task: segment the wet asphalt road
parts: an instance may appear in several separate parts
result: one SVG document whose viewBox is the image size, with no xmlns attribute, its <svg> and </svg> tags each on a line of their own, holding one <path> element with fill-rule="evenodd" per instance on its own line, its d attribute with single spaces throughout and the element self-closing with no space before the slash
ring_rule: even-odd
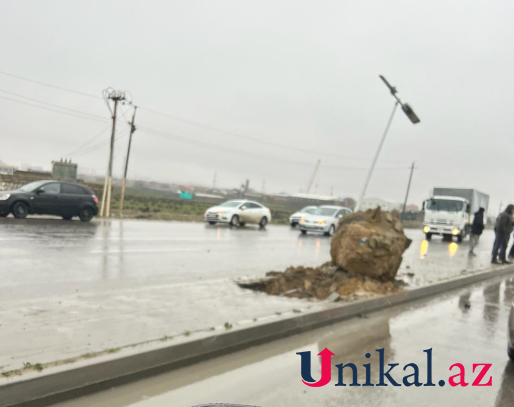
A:
<svg viewBox="0 0 514 407">
<path fill-rule="evenodd" d="M 0 295 L 4 300 L 73 294 L 79 284 L 82 292 L 99 290 L 107 286 L 120 289 L 171 282 L 178 283 L 262 275 L 271 270 L 282 270 L 292 265 L 306 265 L 315 266 L 329 260 L 330 238 L 320 235 L 302 236 L 298 230 L 283 226 L 270 226 L 264 231 L 252 226 L 236 229 L 225 226 L 213 226 L 197 223 L 99 220 L 86 224 L 79 221 L 68 222 L 57 219 L 20 219 L 0 219 Z M 412 286 L 419 286 L 487 268 L 493 236 L 490 231 L 485 231 L 479 249 L 480 255 L 474 259 L 467 256 L 468 241 L 461 244 L 444 242 L 437 236 L 429 243 L 420 230 L 406 230 L 407 235 L 414 241 L 406 253 L 398 275 Z"/>
<path fill-rule="evenodd" d="M 421 302 L 377 313 L 361 319 L 355 319 L 239 352 L 90 396 L 62 403 L 58 407 L 120 407 L 130 405 L 140 407 L 184 407 L 207 402 L 230 402 L 272 407 L 334 407 L 339 406 L 372 407 L 450 406 L 454 407 L 483 406 L 510 407 L 514 405 L 514 364 L 508 361 L 506 351 L 507 319 L 514 292 L 514 280 L 504 279 L 478 285 Z M 300 374 L 300 357 L 295 352 L 311 351 L 311 356 L 316 354 L 328 347 L 334 354 L 332 365 L 352 362 L 358 367 L 371 362 L 371 383 L 378 383 L 378 360 L 376 349 L 385 348 L 385 363 L 400 363 L 392 372 L 392 377 L 400 383 L 404 374 L 401 368 L 410 363 L 416 363 L 420 370 L 420 381 L 426 383 L 426 355 L 423 350 L 433 348 L 433 377 L 436 384 L 442 379 L 447 383 L 450 376 L 449 367 L 455 363 L 462 363 L 466 370 L 466 381 L 471 384 L 467 387 L 452 387 L 447 384 L 443 387 L 336 387 L 337 369 L 332 366 L 332 381 L 322 388 L 310 388 L 302 384 Z M 492 387 L 471 387 L 476 375 L 472 371 L 472 363 L 489 363 L 493 365 L 483 382 L 492 377 Z M 320 379 L 321 371 L 318 358 L 312 358 L 312 375 L 315 380 Z M 365 383 L 365 370 L 361 367 L 358 371 L 358 382 Z M 351 383 L 351 373 L 345 373 L 345 383 Z M 367 352 L 373 353 L 370 359 L 364 358 Z M 409 367 L 406 374 L 413 373 Z"/>
</svg>

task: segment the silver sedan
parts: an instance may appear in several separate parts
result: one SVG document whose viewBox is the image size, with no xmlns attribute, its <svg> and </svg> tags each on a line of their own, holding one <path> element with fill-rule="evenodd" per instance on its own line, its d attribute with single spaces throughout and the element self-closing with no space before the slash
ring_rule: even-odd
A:
<svg viewBox="0 0 514 407">
<path fill-rule="evenodd" d="M 308 231 L 313 232 L 321 232 L 326 235 L 331 236 L 335 233 L 338 221 L 343 216 L 352 213 L 352 210 L 348 208 L 340 206 L 331 206 L 327 205 L 325 206 L 321 206 L 314 211 L 314 213 L 305 215 L 300 221 L 299 226 L 302 234 L 306 234 Z"/>
</svg>

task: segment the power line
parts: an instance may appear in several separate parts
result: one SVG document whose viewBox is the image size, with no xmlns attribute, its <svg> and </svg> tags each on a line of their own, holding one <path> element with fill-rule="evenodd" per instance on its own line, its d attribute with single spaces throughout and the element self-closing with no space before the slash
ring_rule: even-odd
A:
<svg viewBox="0 0 514 407">
<path fill-rule="evenodd" d="M 211 150 L 215 150 L 223 152 L 252 158 L 262 160 L 277 162 L 283 162 L 294 165 L 305 167 L 306 163 L 304 162 L 290 160 L 286 160 L 283 158 L 273 157 L 266 155 L 257 154 L 229 147 L 226 147 L 187 138 L 178 134 L 170 133 L 142 126 L 138 126 L 139 130 L 144 133 L 158 136 L 174 140 L 186 144 L 203 147 L 207 147 Z M 323 165 L 324 168 L 340 170 L 350 170 L 365 171 L 366 168 L 336 166 L 330 165 Z M 405 167 L 398 167 L 396 168 L 382 168 L 382 170 L 405 170 Z"/>
<path fill-rule="evenodd" d="M 24 105 L 42 109 L 58 113 L 65 114 L 71 116 L 93 121 L 105 123 L 108 121 L 104 119 L 101 120 L 93 117 L 82 116 L 78 114 L 65 111 L 57 110 L 56 109 L 38 105 L 6 97 L 2 96 L 0 96 L 1 99 L 7 100 Z"/>
<path fill-rule="evenodd" d="M 294 151 L 317 156 L 326 156 L 350 160 L 368 160 L 368 158 L 349 156 L 345 156 L 324 151 L 318 151 L 310 149 L 305 149 L 290 145 L 286 145 L 272 142 L 249 136 L 208 125 L 181 118 L 176 116 L 139 106 L 140 109 L 159 115 L 163 116 L 195 126 L 203 128 L 223 134 L 245 139 L 253 142 L 271 146 L 278 148 L 286 149 L 289 151 Z M 97 99 L 101 99 L 100 97 L 95 95 L 38 81 L 3 71 L 0 71 L 1 74 L 37 84 L 51 88 Z"/>
<path fill-rule="evenodd" d="M 84 155 L 88 154 L 101 148 L 109 144 L 111 140 L 105 140 L 84 150 L 70 155 L 69 157 L 71 157 L 75 158 Z M 116 141 L 128 135 L 127 130 L 129 129 L 124 129 L 117 135 L 115 139 Z"/>
<path fill-rule="evenodd" d="M 31 79 L 3 71 L 0 71 L 0 75 L 1 74 L 12 77 L 22 80 L 30 82 L 55 89 L 72 93 L 84 96 L 99 99 L 103 99 L 99 96 L 83 92 L 70 89 L 54 85 L 49 84 Z"/>
<path fill-rule="evenodd" d="M 103 130 L 83 144 L 77 148 L 73 150 L 64 156 L 67 157 L 71 156 L 74 154 L 79 152 L 85 148 L 85 147 L 96 139 L 101 135 L 107 131 L 110 127 L 110 126 L 107 127 L 103 129 Z"/>
<path fill-rule="evenodd" d="M 234 137 L 241 138 L 254 142 L 275 147 L 308 154 L 319 156 L 319 155 L 352 160 L 368 160 L 368 158 L 357 157 L 353 156 L 344 156 L 342 155 L 329 153 L 325 151 L 318 151 L 311 149 L 304 149 L 290 145 L 286 145 L 267 141 L 230 131 L 225 130 L 212 126 L 199 123 L 184 119 L 165 113 L 160 112 L 150 109 L 141 106 L 140 109 L 159 115 L 163 116 L 195 126 L 218 132 L 219 133 L 229 135 Z"/>
<path fill-rule="evenodd" d="M 92 114 L 69 108 L 54 104 L 36 99 L 12 92 L 1 89 L 0 88 L 0 92 L 1 92 L 15 96 L 45 105 L 71 112 L 80 114 L 104 120 L 104 117 L 99 115 Z"/>
</svg>

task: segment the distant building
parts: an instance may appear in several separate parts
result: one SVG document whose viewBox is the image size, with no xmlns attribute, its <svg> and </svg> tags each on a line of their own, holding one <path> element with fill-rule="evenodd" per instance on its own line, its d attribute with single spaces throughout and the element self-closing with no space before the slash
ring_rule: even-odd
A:
<svg viewBox="0 0 514 407">
<path fill-rule="evenodd" d="M 404 204 L 389 201 L 378 198 L 364 198 L 361 203 L 360 208 L 361 211 L 365 211 L 369 209 L 374 209 L 380 206 L 383 211 L 394 211 L 392 210 L 401 211 Z"/>
</svg>

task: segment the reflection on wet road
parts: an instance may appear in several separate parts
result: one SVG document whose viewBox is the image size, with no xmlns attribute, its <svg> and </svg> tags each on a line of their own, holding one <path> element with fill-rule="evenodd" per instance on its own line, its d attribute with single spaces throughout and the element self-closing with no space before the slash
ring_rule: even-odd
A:
<svg viewBox="0 0 514 407">
<path fill-rule="evenodd" d="M 510 407 L 514 405 L 514 364 L 508 361 L 506 350 L 507 317 L 513 296 L 514 281 L 506 279 L 490 282 L 430 300 L 393 309 L 264 345 L 222 357 L 91 396 L 63 403 L 58 407 L 120 407 L 130 405 L 140 407 L 184 407 L 207 402 L 227 402 L 277 407 L 393 406 L 398 407 L 450 406 L 455 407 L 480 406 Z M 336 387 L 337 369 L 332 368 L 332 382 L 321 388 L 310 388 L 300 383 L 300 358 L 295 352 L 309 351 L 316 355 L 327 346 L 335 354 L 331 364 L 352 363 L 359 367 L 367 363 L 372 363 L 371 382 L 378 383 L 377 349 L 385 348 L 386 363 L 399 363 L 391 375 L 400 382 L 404 374 L 401 368 L 410 363 L 416 363 L 420 370 L 420 381 L 426 382 L 426 355 L 423 350 L 433 348 L 433 376 L 436 383 L 441 379 L 447 380 L 451 374 L 448 367 L 455 363 L 462 363 L 466 369 L 466 380 L 471 383 L 476 376 L 472 371 L 472 363 L 491 363 L 492 387 L 479 387 L 453 388 L 447 385 L 443 387 Z M 312 374 L 315 379 L 320 377 L 320 364 L 317 358 L 312 361 Z M 358 370 L 358 382 L 365 383 L 365 368 Z M 371 360 L 364 357 L 367 352 L 373 353 Z"/>
<path fill-rule="evenodd" d="M 292 265 L 315 266 L 329 260 L 330 238 L 320 235 L 301 235 L 298 230 L 277 226 L 270 226 L 265 230 L 249 227 L 235 229 L 223 226 L 216 227 L 195 223 L 101 220 L 88 224 L 50 219 L 29 219 L 25 220 L 1 219 L 0 224 L 0 295 L 4 298 L 27 298 L 42 295 L 67 294 L 77 282 L 92 289 L 116 280 L 116 287 L 127 287 L 159 281 L 182 282 L 246 276 L 261 276 L 269 270 L 282 270 Z M 474 259 L 467 256 L 468 241 L 461 244 L 444 242 L 436 236 L 428 243 L 420 230 L 406 230 L 407 235 L 414 241 L 406 253 L 398 275 L 413 287 L 487 268 L 493 235 L 490 231 L 485 231 L 479 246 L 480 255 Z"/>
</svg>

